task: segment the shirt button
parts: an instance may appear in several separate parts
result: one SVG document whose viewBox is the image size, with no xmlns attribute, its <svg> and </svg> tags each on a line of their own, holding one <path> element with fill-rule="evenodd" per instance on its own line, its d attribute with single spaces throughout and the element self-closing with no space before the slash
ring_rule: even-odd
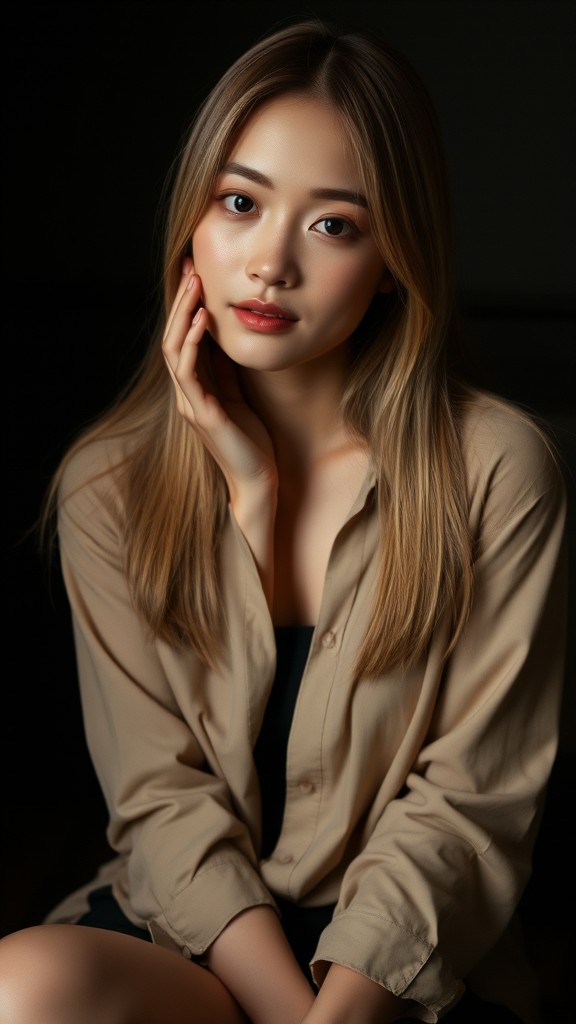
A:
<svg viewBox="0 0 576 1024">
<path fill-rule="evenodd" d="M 321 643 L 322 647 L 326 649 L 330 649 L 334 647 L 336 643 L 336 635 L 334 631 L 330 630 L 323 634 L 321 639 Z"/>
<path fill-rule="evenodd" d="M 299 789 L 301 793 L 305 794 L 309 794 L 313 792 L 315 788 L 314 784 L 308 780 L 304 780 L 299 783 Z"/>
<path fill-rule="evenodd" d="M 293 855 L 289 853 L 281 853 L 276 856 L 277 863 L 284 864 L 286 865 L 292 863 L 294 859 Z"/>
<path fill-rule="evenodd" d="M 183 957 L 188 960 L 191 960 L 193 955 L 191 950 L 186 946 L 184 946 L 181 951 Z"/>
</svg>

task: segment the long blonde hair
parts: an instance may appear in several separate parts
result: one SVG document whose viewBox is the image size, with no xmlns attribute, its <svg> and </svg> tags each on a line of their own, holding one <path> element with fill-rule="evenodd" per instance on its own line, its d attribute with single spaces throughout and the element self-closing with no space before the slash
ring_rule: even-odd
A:
<svg viewBox="0 0 576 1024">
<path fill-rule="evenodd" d="M 430 100 L 420 80 L 402 56 L 368 33 L 342 33 L 313 19 L 285 27 L 260 40 L 225 73 L 200 108 L 179 157 L 166 218 L 164 253 L 164 320 L 175 298 L 183 259 L 236 132 L 261 102 L 288 92 L 305 92 L 329 101 L 339 113 L 360 169 L 371 213 L 373 233 L 397 285 L 393 298 L 376 296 L 354 338 L 353 368 L 343 401 L 344 420 L 352 436 L 369 446 L 377 476 L 377 502 L 381 525 L 378 587 L 357 667 L 358 675 L 375 676 L 394 666 L 412 664 L 424 651 L 441 616 L 447 615 L 452 623 L 446 653 L 453 647 L 467 617 L 472 593 L 471 550 L 464 469 L 459 432 L 459 397 L 450 373 L 449 357 L 454 331 L 454 295 L 448 190 L 441 136 Z M 178 412 L 161 351 L 162 321 L 139 371 L 115 404 L 68 449 L 48 491 L 43 522 L 45 528 L 56 506 L 64 469 L 77 451 L 97 439 L 130 437 L 129 453 L 116 468 L 130 526 L 122 540 L 125 569 L 134 603 L 154 635 L 171 643 L 190 645 L 209 664 L 217 662 L 220 628 L 217 553 L 227 502 L 225 482 L 213 459 Z"/>
</svg>

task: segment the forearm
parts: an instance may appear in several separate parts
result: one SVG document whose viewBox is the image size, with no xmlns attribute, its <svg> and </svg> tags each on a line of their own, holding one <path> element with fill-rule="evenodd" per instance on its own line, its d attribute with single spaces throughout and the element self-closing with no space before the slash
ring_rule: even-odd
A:
<svg viewBox="0 0 576 1024">
<path fill-rule="evenodd" d="M 413 1001 L 400 999 L 378 984 L 365 976 L 340 964 L 331 964 L 323 984 L 313 1004 L 304 1019 L 303 1024 L 390 1024 L 407 1016 L 414 1006 Z"/>
<path fill-rule="evenodd" d="M 267 906 L 252 907 L 234 918 L 210 947 L 206 957 L 209 968 L 226 986 L 238 1002 L 253 1024 L 301 1024 L 314 1001 L 314 992 L 297 963 L 274 910 Z"/>
</svg>

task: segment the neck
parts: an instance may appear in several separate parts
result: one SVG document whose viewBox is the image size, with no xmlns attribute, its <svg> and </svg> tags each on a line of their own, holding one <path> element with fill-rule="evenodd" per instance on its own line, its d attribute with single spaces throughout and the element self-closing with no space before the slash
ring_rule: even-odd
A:
<svg viewBox="0 0 576 1024">
<path fill-rule="evenodd" d="M 271 437 L 279 470 L 291 473 L 304 472 L 316 461 L 342 445 L 346 438 L 341 415 L 341 404 L 346 372 L 345 360 L 331 361 L 330 369 L 314 365 L 317 361 L 278 371 L 242 371 L 242 386 L 249 403 L 264 424 Z"/>
</svg>

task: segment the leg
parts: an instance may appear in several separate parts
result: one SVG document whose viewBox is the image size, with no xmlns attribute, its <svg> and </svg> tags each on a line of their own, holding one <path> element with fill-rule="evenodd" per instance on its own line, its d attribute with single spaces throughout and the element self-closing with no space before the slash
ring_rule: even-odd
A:
<svg viewBox="0 0 576 1024">
<path fill-rule="evenodd" d="M 41 925 L 10 934 L 0 941 L 0 1024 L 154 1024 L 236 1024 L 247 1024 L 247 1019 L 231 995 L 218 979 L 207 970 L 170 951 L 125 934 L 79 925 Z"/>
</svg>

